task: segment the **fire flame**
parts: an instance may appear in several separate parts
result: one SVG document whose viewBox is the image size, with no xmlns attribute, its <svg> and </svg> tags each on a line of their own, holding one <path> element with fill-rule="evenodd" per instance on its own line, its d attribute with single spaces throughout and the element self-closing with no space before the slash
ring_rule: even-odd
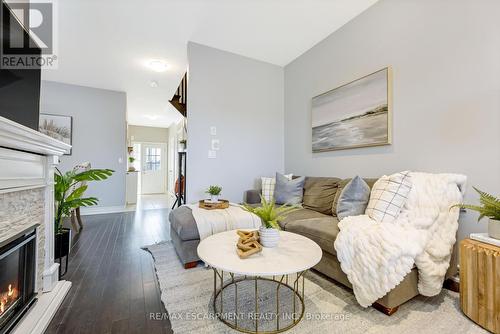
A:
<svg viewBox="0 0 500 334">
<path fill-rule="evenodd" d="M 0 315 L 4 313 L 7 308 L 7 306 L 16 300 L 18 296 L 17 289 L 13 288 L 12 284 L 9 284 L 7 293 L 1 293 L 0 291 Z"/>
</svg>

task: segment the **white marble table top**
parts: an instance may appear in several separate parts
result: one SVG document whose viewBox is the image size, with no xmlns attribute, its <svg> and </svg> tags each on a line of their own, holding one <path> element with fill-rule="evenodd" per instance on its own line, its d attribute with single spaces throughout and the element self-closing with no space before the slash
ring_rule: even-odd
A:
<svg viewBox="0 0 500 334">
<path fill-rule="evenodd" d="M 284 275 L 301 272 L 310 268 L 317 264 L 321 260 L 322 254 L 322 250 L 315 242 L 303 236 L 291 232 L 280 231 L 280 240 L 278 246 L 274 248 L 268 248 L 264 247 L 262 251 L 247 258 L 241 260 L 237 254 L 236 247 L 239 238 L 235 230 L 214 234 L 201 241 L 197 249 L 198 255 L 200 259 L 210 266 L 220 270 L 236 274 L 255 276 L 263 276 Z"/>
</svg>

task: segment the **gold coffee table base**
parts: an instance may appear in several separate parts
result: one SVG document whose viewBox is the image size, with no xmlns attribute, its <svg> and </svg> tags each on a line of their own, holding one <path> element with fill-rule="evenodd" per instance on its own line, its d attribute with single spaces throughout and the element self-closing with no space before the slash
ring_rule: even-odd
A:
<svg viewBox="0 0 500 334">
<path fill-rule="evenodd" d="M 232 328 L 241 332 L 246 333 L 272 334 L 279 333 L 286 331 L 298 324 L 302 319 L 305 311 L 304 298 L 304 287 L 305 281 L 304 276 L 307 270 L 294 274 L 274 276 L 270 278 L 258 276 L 246 276 L 235 279 L 234 273 L 229 273 L 230 281 L 224 285 L 224 271 L 213 268 L 214 274 L 214 284 L 213 307 L 215 313 L 220 321 Z M 259 320 L 257 316 L 254 323 L 255 325 L 254 329 L 240 327 L 238 324 L 238 317 L 236 316 L 232 322 L 219 315 L 223 315 L 223 292 L 229 287 L 234 286 L 234 298 L 235 314 L 238 315 L 238 283 L 245 281 L 254 282 L 254 286 L 255 292 L 254 296 L 255 310 L 255 315 L 259 314 L 259 307 L 258 298 L 259 294 L 258 281 L 265 281 L 277 283 L 276 293 L 275 297 L 276 303 L 276 330 L 268 331 L 259 331 Z M 280 328 L 280 297 L 279 293 L 281 288 L 286 288 L 293 292 L 293 304 L 292 323 L 284 327 Z M 302 278 L 301 291 L 299 290 L 300 282 L 300 278 Z M 288 284 L 290 278 L 291 283 L 293 278 L 293 286 Z M 220 281 L 220 289 L 217 288 L 219 279 Z M 298 297 L 300 303 L 297 303 L 295 297 Z M 298 307 L 301 310 L 297 313 Z"/>
</svg>

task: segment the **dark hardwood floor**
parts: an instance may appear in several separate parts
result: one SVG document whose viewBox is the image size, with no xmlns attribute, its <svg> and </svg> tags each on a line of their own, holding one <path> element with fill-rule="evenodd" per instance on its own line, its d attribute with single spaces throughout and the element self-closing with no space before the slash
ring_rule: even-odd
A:
<svg viewBox="0 0 500 334">
<path fill-rule="evenodd" d="M 142 246 L 169 239 L 168 216 L 169 210 L 165 209 L 90 216 L 83 216 L 84 228 L 74 241 L 68 272 L 63 278 L 73 283 L 72 287 L 50 325 L 46 333 L 74 334 L 79 333 L 172 333 L 169 320 L 150 320 L 150 313 L 166 312 L 160 298 L 160 293 L 154 270 L 153 262 L 150 254 L 140 248 Z"/>
</svg>

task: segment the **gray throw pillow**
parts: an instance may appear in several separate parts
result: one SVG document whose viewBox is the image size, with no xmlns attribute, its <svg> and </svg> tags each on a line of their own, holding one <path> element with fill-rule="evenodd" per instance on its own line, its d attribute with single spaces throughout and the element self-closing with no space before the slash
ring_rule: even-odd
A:
<svg viewBox="0 0 500 334">
<path fill-rule="evenodd" d="M 274 195 L 276 204 L 281 204 L 298 205 L 302 203 L 303 197 L 303 188 L 305 180 L 305 177 L 298 177 L 289 181 L 283 174 L 276 173 L 276 182 Z"/>
<path fill-rule="evenodd" d="M 340 195 L 337 206 L 337 216 L 339 220 L 349 216 L 353 216 L 360 215 L 364 214 L 369 201 L 370 195 L 370 188 L 366 182 L 360 177 L 356 176 L 344 187 Z"/>
</svg>

